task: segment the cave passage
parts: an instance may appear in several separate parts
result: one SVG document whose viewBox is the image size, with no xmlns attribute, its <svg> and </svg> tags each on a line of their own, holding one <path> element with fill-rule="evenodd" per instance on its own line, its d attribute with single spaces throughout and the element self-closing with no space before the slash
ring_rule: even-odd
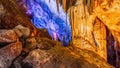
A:
<svg viewBox="0 0 120 68">
<path fill-rule="evenodd" d="M 69 20 L 69 16 L 68 18 L 66 11 L 65 13 L 62 7 L 63 6 L 59 4 L 59 5 L 57 8 L 56 0 L 49 0 L 51 1 L 47 0 L 22 0 L 24 1 L 20 1 L 24 3 L 20 4 L 21 6 L 28 16 L 30 16 L 32 23 L 38 28 L 43 28 L 47 29 L 53 40 L 57 40 L 61 42 L 63 42 L 61 43 L 65 46 L 67 46 L 69 42 L 70 42 L 72 37 L 71 33 L 71 31 L 72 33 L 70 24 Z M 58 8 L 59 6 L 59 10 L 58 12 Z"/>
</svg>

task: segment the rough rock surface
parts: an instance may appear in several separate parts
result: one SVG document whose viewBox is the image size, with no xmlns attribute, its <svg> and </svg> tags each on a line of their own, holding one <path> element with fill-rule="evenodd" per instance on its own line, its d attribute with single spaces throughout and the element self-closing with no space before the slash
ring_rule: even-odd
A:
<svg viewBox="0 0 120 68">
<path fill-rule="evenodd" d="M 15 0 L 10 1 L 12 0 L 0 0 L 0 29 L 12 29 L 18 25 L 21 25 L 29 28 L 30 30 L 30 36 L 34 36 L 39 35 L 39 33 L 36 28 L 31 22 L 30 20 L 25 14 L 22 10 L 18 5 L 17 1 Z"/>
<path fill-rule="evenodd" d="M 23 60 L 23 68 L 115 68 L 110 65 L 104 60 L 96 54 L 93 52 L 88 50 L 84 50 L 80 49 L 79 52 L 80 50 L 79 54 L 77 51 L 75 52 L 71 50 L 68 48 L 63 47 L 59 46 L 56 46 L 50 49 L 51 50 L 46 50 L 36 49 L 30 52 L 27 57 Z"/>
<path fill-rule="evenodd" d="M 106 28 L 108 28 L 109 32 L 111 32 L 112 35 L 114 39 L 113 44 L 114 50 L 113 48 L 114 53 L 113 53 L 115 57 L 116 61 L 115 61 L 117 65 L 115 66 L 119 68 L 119 52 L 119 45 L 120 39 L 119 34 L 120 30 L 119 25 L 119 19 L 120 10 L 119 12 L 120 6 L 120 1 L 118 0 L 70 0 L 68 1 L 74 3 L 67 3 L 71 5 L 67 6 L 66 7 L 67 0 L 61 1 L 63 0 L 57 0 L 57 3 L 62 2 L 64 10 L 68 10 L 69 15 L 70 15 L 72 30 L 72 39 L 73 37 L 72 43 L 70 47 L 61 47 L 61 44 L 58 44 L 49 40 L 43 39 L 35 41 L 37 42 L 34 41 L 30 41 L 31 47 L 28 47 L 29 51 L 27 56 L 26 52 L 25 55 L 20 55 L 19 58 L 15 59 L 21 52 L 22 48 L 22 45 L 18 41 L 10 44 L 0 49 L 0 64 L 1 68 L 8 68 L 11 64 L 13 62 L 15 67 L 33 68 L 81 68 L 114 68 L 106 62 L 107 61 L 106 50 L 106 45 L 108 45 L 108 43 L 106 44 L 107 39 L 105 39 L 107 32 Z M 37 29 L 30 22 L 30 21 L 25 14 L 20 8 L 17 3 L 16 0 L 0 0 L 0 29 L 9 29 L 13 28 L 19 24 L 20 24 L 29 28 L 30 32 L 30 36 L 34 36 L 41 35 Z M 15 31 L 20 38 L 23 33 L 18 30 L 16 31 Z M 31 49 L 35 46 L 36 48 L 37 49 Z M 29 33 L 24 33 L 28 36 L 29 34 Z M 26 39 L 22 41 L 24 43 Z M 36 43 L 33 47 L 34 42 Z M 91 9 L 95 8 L 94 9 L 94 10 Z M 25 43 L 22 44 L 25 45 Z M 24 54 L 24 52 L 21 53 Z M 70 7 L 69 9 L 67 8 Z M 102 32 L 104 33 L 99 33 Z M 97 36 L 100 35 L 99 37 Z M 12 61 L 15 60 L 17 61 Z"/>
<path fill-rule="evenodd" d="M 13 29 L 17 29 L 20 30 L 20 31 L 24 37 L 28 37 L 30 34 L 30 29 L 27 27 L 21 26 L 23 25 L 19 25 L 17 26 Z M 18 35 L 20 35 L 19 33 Z M 17 34 L 17 31 L 16 32 Z"/>
<path fill-rule="evenodd" d="M 119 64 L 118 59 L 120 59 L 119 57 L 120 41 L 120 33 L 119 35 L 120 30 L 120 26 L 119 24 L 120 18 L 119 14 L 120 14 L 119 8 L 120 10 L 120 1 L 118 0 L 77 0 L 76 5 L 73 6 L 69 8 L 68 12 L 70 16 L 72 29 L 72 43 L 75 47 L 85 49 L 87 49 L 95 52 L 102 57 L 107 61 L 107 50 L 106 50 L 108 46 L 105 45 L 110 45 L 115 49 L 110 51 L 108 52 L 114 53 L 114 56 L 116 56 L 113 61 L 116 60 L 115 64 Z M 106 42 L 108 41 L 108 37 L 109 33 L 111 33 L 113 37 L 114 40 L 112 41 Z M 109 44 L 110 42 L 112 44 Z M 110 35 L 109 38 L 110 40 Z M 110 50 L 109 48 L 108 50 Z M 115 53 L 114 51 L 115 50 Z"/>
<path fill-rule="evenodd" d="M 40 37 L 43 38 L 47 38 L 52 39 L 52 38 L 48 32 L 47 29 L 43 28 L 41 28 L 37 30 L 40 32 Z"/>
<path fill-rule="evenodd" d="M 37 43 L 35 37 L 29 37 L 31 38 L 27 38 L 25 42 L 24 52 L 25 50 L 25 52 L 29 52 L 35 49 L 37 45 Z"/>
<path fill-rule="evenodd" d="M 21 54 L 22 50 L 22 43 L 20 42 L 14 42 L 16 43 L 12 43 L 0 49 L 0 68 L 8 68 L 12 63 L 15 58 Z"/>
<path fill-rule="evenodd" d="M 62 47 L 61 45 L 62 44 L 56 41 L 53 41 L 47 38 L 37 38 L 36 40 L 37 46 L 36 48 L 28 52 L 22 52 L 22 53 L 19 57 L 18 56 L 9 68 L 115 68 L 109 64 L 102 58 L 98 55 L 92 51 L 85 49 L 79 49 L 73 46 L 66 47 Z M 35 40 L 34 38 L 30 38 L 28 39 L 33 41 L 33 39 Z M 33 44 L 32 42 L 31 44 Z"/>
<path fill-rule="evenodd" d="M 19 39 L 18 38 L 16 34 L 13 30 L 0 30 L 0 45 L 2 45 L 15 42 Z"/>
<path fill-rule="evenodd" d="M 69 10 L 69 14 L 71 18 L 72 34 L 73 39 L 72 41 L 73 45 L 77 47 L 78 48 L 87 49 L 93 51 L 97 53 L 107 61 L 107 55 L 106 46 L 106 42 L 105 38 L 106 36 L 106 32 L 105 25 L 101 25 L 101 22 L 98 20 L 97 19 L 96 15 L 94 13 L 92 14 L 89 13 L 88 8 L 89 7 L 85 7 L 86 5 L 85 3 L 84 5 L 84 0 L 78 0 L 76 5 L 70 8 Z M 102 30 L 101 28 L 102 26 Z M 98 21 L 95 21 L 96 20 Z M 104 33 L 101 33 L 102 32 Z"/>
</svg>

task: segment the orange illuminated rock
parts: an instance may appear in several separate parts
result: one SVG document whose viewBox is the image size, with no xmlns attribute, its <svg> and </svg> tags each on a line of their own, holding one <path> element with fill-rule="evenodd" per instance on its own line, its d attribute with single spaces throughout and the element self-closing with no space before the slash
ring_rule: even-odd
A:
<svg viewBox="0 0 120 68">
<path fill-rule="evenodd" d="M 9 43 L 15 42 L 19 39 L 18 38 L 16 34 L 13 30 L 0 30 L 0 44 Z"/>
</svg>

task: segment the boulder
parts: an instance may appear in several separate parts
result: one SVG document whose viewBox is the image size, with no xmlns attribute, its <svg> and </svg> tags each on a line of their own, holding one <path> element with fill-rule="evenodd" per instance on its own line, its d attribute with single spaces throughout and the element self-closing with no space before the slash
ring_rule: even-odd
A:
<svg viewBox="0 0 120 68">
<path fill-rule="evenodd" d="M 24 37 L 28 37 L 30 34 L 30 29 L 21 25 L 19 25 L 15 27 L 15 29 L 19 29 Z M 18 34 L 19 35 L 21 34 L 16 31 Z"/>
<path fill-rule="evenodd" d="M 18 38 L 16 34 L 13 30 L 0 30 L 0 45 L 8 44 L 9 43 L 15 42 L 19 39 Z"/>
<path fill-rule="evenodd" d="M 32 51 L 31 51 L 27 57 L 23 60 L 23 66 L 21 67 L 26 68 L 41 68 L 45 63 L 49 61 L 51 57 L 50 53 L 45 52 L 47 51 L 37 49 Z"/>
<path fill-rule="evenodd" d="M 15 59 L 15 60 L 11 65 L 11 66 L 8 67 L 10 68 L 22 68 L 21 63 L 22 65 L 22 61 L 24 57 L 20 56 Z"/>
<path fill-rule="evenodd" d="M 12 63 L 14 59 L 15 61 L 15 58 L 21 54 L 22 50 L 22 43 L 20 42 L 14 42 L 16 43 L 12 43 L 0 49 L 0 68 L 8 68 Z"/>
<path fill-rule="evenodd" d="M 23 35 L 23 33 L 18 29 L 13 29 L 17 35 L 18 37 L 22 37 Z"/>
</svg>

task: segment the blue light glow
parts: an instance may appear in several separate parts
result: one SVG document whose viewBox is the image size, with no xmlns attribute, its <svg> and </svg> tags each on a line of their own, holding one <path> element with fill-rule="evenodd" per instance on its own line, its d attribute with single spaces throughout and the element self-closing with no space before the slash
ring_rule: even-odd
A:
<svg viewBox="0 0 120 68">
<path fill-rule="evenodd" d="M 69 45 L 68 44 L 71 40 L 71 27 L 69 22 L 69 18 L 65 12 L 63 10 L 61 5 L 59 3 L 59 11 L 58 13 L 56 2 L 56 0 L 24 0 L 24 2 L 26 5 L 28 9 L 29 10 L 25 13 L 32 15 L 31 21 L 32 21 L 34 25 L 38 28 L 45 28 L 47 29 L 49 33 L 52 37 L 54 40 L 58 40 L 62 42 L 64 46 L 65 45 Z"/>
</svg>

